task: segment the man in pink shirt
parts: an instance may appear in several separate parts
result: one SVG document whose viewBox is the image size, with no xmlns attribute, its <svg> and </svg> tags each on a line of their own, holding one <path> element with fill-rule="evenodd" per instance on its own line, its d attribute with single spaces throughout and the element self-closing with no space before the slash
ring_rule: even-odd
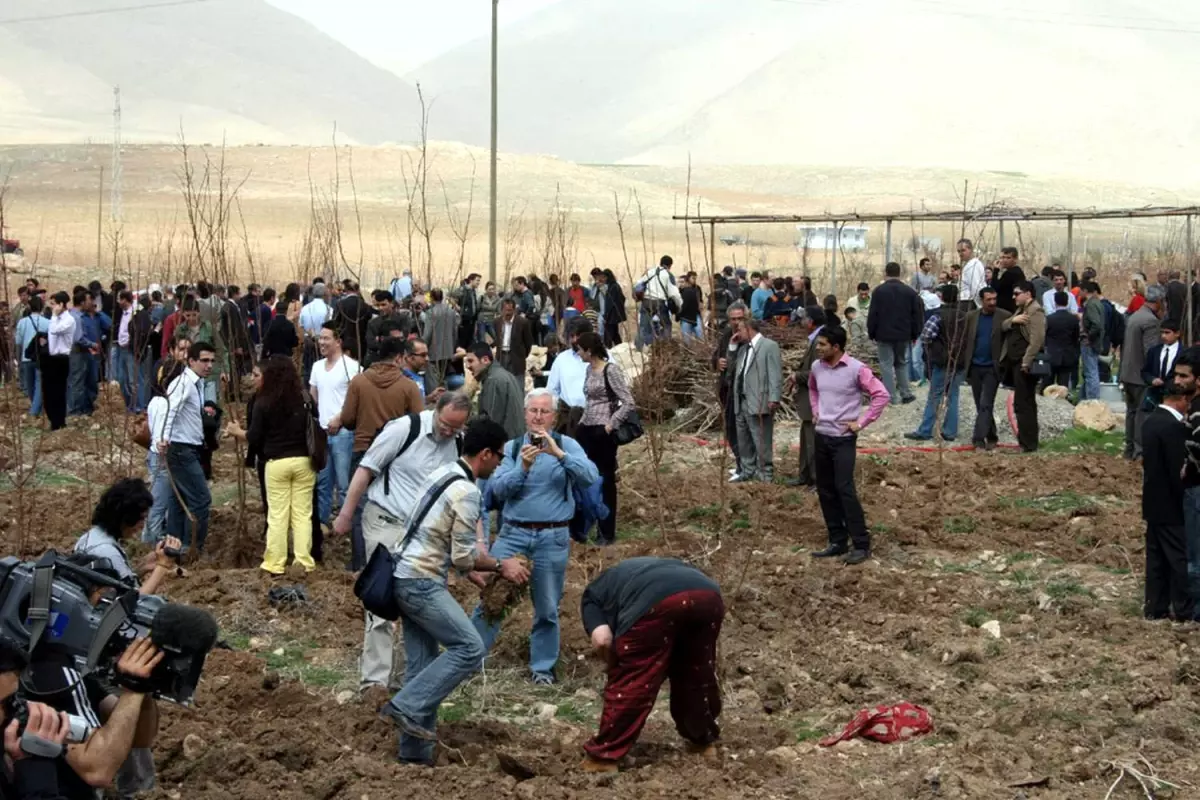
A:
<svg viewBox="0 0 1200 800">
<path fill-rule="evenodd" d="M 879 418 L 890 399 L 887 389 L 864 364 L 844 354 L 848 335 L 842 327 L 825 326 L 814 340 L 819 361 L 813 364 L 808 383 L 814 423 L 816 485 L 821 508 L 829 533 L 829 547 L 811 554 L 817 558 L 841 557 L 846 564 L 853 565 L 866 561 L 870 555 L 870 537 L 854 482 L 857 434 Z M 870 395 L 870 405 L 864 414 L 861 410 L 861 397 L 863 393 Z"/>
</svg>

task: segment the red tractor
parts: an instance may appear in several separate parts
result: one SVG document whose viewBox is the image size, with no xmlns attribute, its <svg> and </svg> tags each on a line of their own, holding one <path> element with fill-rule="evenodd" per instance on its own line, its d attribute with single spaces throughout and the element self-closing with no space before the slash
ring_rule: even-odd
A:
<svg viewBox="0 0 1200 800">
<path fill-rule="evenodd" d="M 23 256 L 23 251 L 20 246 L 20 241 L 16 239 L 0 238 L 0 254 L 13 254 L 19 256 Z"/>
</svg>

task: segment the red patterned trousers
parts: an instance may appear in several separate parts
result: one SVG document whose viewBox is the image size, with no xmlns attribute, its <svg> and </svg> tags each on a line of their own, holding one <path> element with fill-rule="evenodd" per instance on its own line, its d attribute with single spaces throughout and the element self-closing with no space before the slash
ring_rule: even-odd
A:
<svg viewBox="0 0 1200 800">
<path fill-rule="evenodd" d="M 625 756 L 636 741 L 652 709 L 662 682 L 668 678 L 671 684 L 670 711 L 678 732 L 686 740 L 703 746 L 719 739 L 719 729 L 716 720 L 721 710 L 721 697 L 716 675 L 716 646 L 725 610 L 721 594 L 706 590 L 677 593 L 664 599 L 613 643 L 613 663 L 609 668 L 599 732 L 583 746 L 588 754 L 597 759 L 618 760 Z"/>
</svg>

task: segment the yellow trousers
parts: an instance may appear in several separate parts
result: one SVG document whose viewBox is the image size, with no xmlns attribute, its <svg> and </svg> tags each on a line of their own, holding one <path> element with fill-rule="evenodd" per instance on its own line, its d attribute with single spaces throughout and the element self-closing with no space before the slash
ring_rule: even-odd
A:
<svg viewBox="0 0 1200 800">
<path fill-rule="evenodd" d="M 311 554 L 312 540 L 312 498 L 316 477 L 308 457 L 294 457 L 268 461 L 265 470 L 268 507 L 267 520 L 267 543 L 261 570 L 281 576 L 287 567 L 289 525 L 293 534 L 294 561 L 310 572 L 316 566 Z"/>
</svg>

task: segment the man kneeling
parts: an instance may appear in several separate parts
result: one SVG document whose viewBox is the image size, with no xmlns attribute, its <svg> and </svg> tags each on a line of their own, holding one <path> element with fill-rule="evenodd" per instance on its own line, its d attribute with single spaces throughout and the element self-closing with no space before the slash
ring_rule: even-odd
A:
<svg viewBox="0 0 1200 800">
<path fill-rule="evenodd" d="M 721 698 L 716 673 L 716 646 L 725 610 L 718 584 L 699 570 L 675 559 L 643 557 L 628 559 L 602 573 L 584 592 L 581 605 L 582 620 L 598 653 L 608 661 L 608 676 L 599 733 L 583 745 L 586 755 L 581 767 L 588 772 L 612 772 L 636 741 L 652 709 L 663 680 L 671 679 L 670 713 L 691 751 L 715 759 Z"/>
<path fill-rule="evenodd" d="M 463 574 L 474 571 L 497 572 L 512 583 L 525 584 L 529 571 L 516 559 L 497 560 L 476 550 L 476 528 L 481 516 L 481 495 L 474 479 L 489 477 L 501 460 L 508 435 L 496 421 L 486 419 L 473 421 L 467 428 L 461 458 L 434 471 L 419 490 L 408 528 L 395 553 L 394 593 L 401 612 L 406 661 L 404 686 L 379 713 L 395 722 L 400 734 L 399 761 L 432 765 L 437 713 L 441 702 L 463 681 L 480 668 L 486 650 L 474 626 L 447 588 L 447 567 L 451 564 Z"/>
</svg>

